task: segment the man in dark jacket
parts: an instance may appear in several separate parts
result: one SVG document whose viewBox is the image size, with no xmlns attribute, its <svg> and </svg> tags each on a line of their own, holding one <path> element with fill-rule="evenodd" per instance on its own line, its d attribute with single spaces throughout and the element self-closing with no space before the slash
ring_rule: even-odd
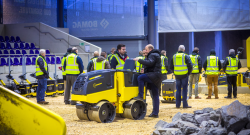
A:
<svg viewBox="0 0 250 135">
<path fill-rule="evenodd" d="M 212 84 L 214 84 L 214 89 L 215 99 L 219 99 L 218 94 L 218 77 L 221 67 L 222 69 L 221 63 L 218 57 L 216 57 L 216 53 L 214 49 L 213 48 L 210 52 L 210 57 L 209 55 L 203 65 L 204 70 L 206 71 L 205 73 L 207 76 L 208 92 L 208 97 L 205 99 L 211 99 L 212 91 Z M 217 60 L 217 64 L 216 62 Z"/>
<path fill-rule="evenodd" d="M 229 51 L 229 55 L 225 60 L 223 64 L 223 69 L 224 71 L 227 75 L 228 91 L 228 96 L 224 97 L 230 99 L 232 98 L 232 85 L 233 87 L 233 94 L 234 98 L 237 98 L 237 78 L 238 68 L 239 70 L 242 66 L 240 61 L 235 55 L 235 51 L 234 49 L 230 49 Z"/>
<path fill-rule="evenodd" d="M 183 104 L 183 108 L 191 108 L 191 106 L 188 106 L 187 99 L 187 92 L 188 82 L 188 78 L 192 71 L 193 67 L 192 63 L 189 56 L 184 53 L 185 51 L 185 47 L 184 45 L 180 45 L 178 49 L 177 55 L 176 53 L 171 60 L 170 64 L 170 68 L 175 75 L 176 81 L 176 90 L 177 88 L 176 97 L 176 108 L 180 108 L 181 102 L 181 88 L 183 88 L 182 93 Z"/>
<path fill-rule="evenodd" d="M 93 59 L 97 59 L 99 56 L 99 52 L 97 51 L 94 52 L 94 57 L 92 58 L 91 59 L 88 64 L 87 67 L 87 72 L 90 72 L 91 70 L 91 68 L 93 64 Z"/>
<path fill-rule="evenodd" d="M 139 76 L 138 77 L 139 93 L 137 97 L 134 99 L 143 100 L 144 90 L 144 85 L 147 81 L 148 86 L 149 84 L 150 89 L 152 92 L 153 100 L 153 112 L 148 116 L 151 117 L 158 118 L 159 108 L 159 90 L 158 90 L 161 86 L 161 62 L 160 51 L 155 49 L 154 49 L 153 45 L 150 44 L 145 47 L 146 51 L 147 58 L 143 60 L 144 59 L 135 58 L 134 60 L 139 62 L 139 63 L 144 65 L 144 74 L 143 74 Z"/>
<path fill-rule="evenodd" d="M 127 56 L 126 50 L 126 46 L 123 44 L 119 44 L 117 47 L 117 49 L 113 55 L 111 61 L 111 69 L 116 69 L 123 70 L 126 59 L 130 58 Z"/>
<path fill-rule="evenodd" d="M 202 98 L 198 96 L 198 88 L 199 78 L 202 71 L 202 62 L 201 58 L 198 54 L 199 52 L 199 48 L 195 47 L 191 55 L 190 56 L 191 62 L 192 60 L 193 68 L 191 75 L 190 73 L 189 80 L 189 99 L 192 99 L 192 84 L 195 84 L 195 88 L 194 91 L 195 95 L 195 99 L 200 99 Z"/>
<path fill-rule="evenodd" d="M 67 57 L 64 62 L 64 67 L 66 74 L 66 91 L 64 93 L 64 100 L 65 104 L 69 104 L 74 105 L 76 104 L 76 101 L 69 101 L 71 90 L 72 87 L 78 76 L 82 73 L 83 73 L 84 68 L 82 60 L 77 54 L 78 53 L 78 49 L 75 47 L 72 48 L 72 53 L 69 55 Z"/>
<path fill-rule="evenodd" d="M 45 60 L 46 51 L 44 49 L 40 49 L 39 54 L 41 54 L 37 57 L 36 62 L 36 79 L 38 79 L 37 96 L 36 95 L 37 99 L 37 103 L 40 104 L 47 104 L 50 102 L 46 102 L 44 98 L 46 89 L 47 89 L 47 80 L 49 77 L 48 66 Z"/>
</svg>

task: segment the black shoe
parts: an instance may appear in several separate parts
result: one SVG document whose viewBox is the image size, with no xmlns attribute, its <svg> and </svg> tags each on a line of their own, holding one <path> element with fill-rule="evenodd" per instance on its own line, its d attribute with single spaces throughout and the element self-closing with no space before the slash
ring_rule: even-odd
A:
<svg viewBox="0 0 250 135">
<path fill-rule="evenodd" d="M 65 105 L 70 104 L 70 101 L 64 101 L 65 103 Z"/>
<path fill-rule="evenodd" d="M 186 106 L 188 107 L 182 107 L 185 108 L 193 108 L 190 106 Z"/>
<path fill-rule="evenodd" d="M 137 100 L 142 100 L 143 102 L 143 98 L 139 96 L 133 98 Z"/>
<path fill-rule="evenodd" d="M 234 98 L 237 98 L 237 96 L 234 96 Z"/>
<path fill-rule="evenodd" d="M 70 104 L 72 105 L 76 105 L 77 104 L 76 101 L 71 101 Z"/>
<path fill-rule="evenodd" d="M 149 96 L 149 94 L 146 94 L 146 96 Z"/>
<path fill-rule="evenodd" d="M 223 98 L 229 99 L 233 99 L 231 97 L 227 96 Z"/>
<path fill-rule="evenodd" d="M 181 107 L 177 107 L 175 108 L 179 108 Z"/>
<path fill-rule="evenodd" d="M 151 113 L 148 117 L 157 118 L 159 118 L 159 116 Z"/>
</svg>

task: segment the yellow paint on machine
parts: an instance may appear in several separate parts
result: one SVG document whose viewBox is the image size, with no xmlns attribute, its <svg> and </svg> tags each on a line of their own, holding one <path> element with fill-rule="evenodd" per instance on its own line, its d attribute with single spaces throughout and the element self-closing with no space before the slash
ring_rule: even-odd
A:
<svg viewBox="0 0 250 135">
<path fill-rule="evenodd" d="M 1 118 L 0 125 L 0 134 L 9 134 L 32 135 L 65 135 L 66 133 L 66 125 L 64 120 L 60 116 L 49 110 L 31 101 L 12 91 L 7 89 L 4 87 L 0 86 L 0 120 Z"/>
<path fill-rule="evenodd" d="M 248 39 L 246 41 L 246 47 L 247 61 L 247 66 L 250 71 L 250 37 L 248 37 Z"/>
</svg>

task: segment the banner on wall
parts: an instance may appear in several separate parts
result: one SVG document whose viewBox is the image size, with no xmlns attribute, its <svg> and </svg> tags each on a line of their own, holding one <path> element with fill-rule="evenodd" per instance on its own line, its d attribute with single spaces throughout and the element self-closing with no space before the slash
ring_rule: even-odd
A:
<svg viewBox="0 0 250 135">
<path fill-rule="evenodd" d="M 235 30 L 250 29 L 249 1 L 250 0 L 158 0 L 158 17 L 159 21 L 158 26 L 158 32 L 185 32 L 206 31 L 214 31 L 231 30 Z"/>
<path fill-rule="evenodd" d="M 3 0 L 3 23 L 6 24 L 25 23 L 43 22 L 44 23 L 53 27 L 56 27 L 57 25 L 57 0 Z"/>
<path fill-rule="evenodd" d="M 119 36 L 138 36 L 144 35 L 144 23 L 143 4 L 143 0 L 90 0 L 92 1 L 86 0 L 67 0 L 67 25 L 69 29 L 70 34 L 79 37 L 96 37 Z"/>
</svg>

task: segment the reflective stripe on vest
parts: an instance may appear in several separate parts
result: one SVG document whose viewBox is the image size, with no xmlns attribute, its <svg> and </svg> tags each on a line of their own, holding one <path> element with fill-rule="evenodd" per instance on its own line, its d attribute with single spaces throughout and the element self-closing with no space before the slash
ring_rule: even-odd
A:
<svg viewBox="0 0 250 135">
<path fill-rule="evenodd" d="M 193 65 L 193 68 L 192 73 L 199 73 L 198 62 L 198 56 L 200 55 L 190 55 L 191 60 Z"/>
<path fill-rule="evenodd" d="M 228 57 L 228 61 L 229 65 L 227 65 L 226 70 L 226 74 L 233 75 L 237 74 L 238 72 L 238 58 L 234 58 Z"/>
<path fill-rule="evenodd" d="M 61 64 L 62 66 L 62 75 L 66 75 L 66 73 L 63 67 L 64 67 L 64 64 L 66 57 L 63 57 Z"/>
<path fill-rule="evenodd" d="M 93 59 L 94 69 L 95 70 L 101 70 L 105 69 L 105 64 L 106 60 L 100 61 L 102 62 L 97 62 L 97 59 Z"/>
<path fill-rule="evenodd" d="M 38 64 L 37 63 L 38 59 L 41 58 L 42 58 L 44 63 L 44 67 L 47 72 L 48 70 L 47 71 L 48 68 L 47 62 L 44 60 L 44 58 L 40 56 L 39 55 L 36 59 L 36 76 L 40 76 L 44 74 L 41 70 Z"/>
<path fill-rule="evenodd" d="M 108 55 L 106 60 L 110 63 L 111 63 L 111 59 L 113 54 L 110 54 Z"/>
<path fill-rule="evenodd" d="M 135 62 L 136 68 L 136 72 L 138 72 L 139 73 L 141 69 L 143 64 L 141 64 L 137 61 Z M 145 57 L 140 56 L 136 58 L 143 59 L 144 61 Z"/>
<path fill-rule="evenodd" d="M 176 54 L 173 56 L 174 60 L 173 59 L 174 64 L 173 62 L 174 66 L 174 74 L 177 75 L 184 75 L 188 73 L 188 69 L 185 61 L 185 56 L 187 56 L 183 53 L 179 53 L 177 54 Z"/>
<path fill-rule="evenodd" d="M 219 73 L 218 61 L 218 57 L 214 56 L 208 56 L 207 59 L 207 65 L 206 74 L 209 75 L 218 75 Z"/>
<path fill-rule="evenodd" d="M 165 56 L 161 56 L 161 65 L 162 63 L 161 71 L 162 74 L 168 73 L 167 72 L 165 65 L 165 58 L 168 58 Z"/>
<path fill-rule="evenodd" d="M 66 59 L 66 72 L 65 70 L 66 74 L 76 74 L 76 75 L 80 74 L 80 72 L 78 64 L 76 61 L 77 61 L 77 55 L 73 53 L 69 55 L 68 55 Z"/>
<path fill-rule="evenodd" d="M 116 54 L 114 54 L 113 57 L 115 57 L 118 63 L 116 66 L 116 69 L 118 69 L 122 70 L 124 67 L 125 61 L 121 60 L 119 56 Z M 127 58 L 128 58 L 128 57 L 127 56 Z"/>
</svg>

